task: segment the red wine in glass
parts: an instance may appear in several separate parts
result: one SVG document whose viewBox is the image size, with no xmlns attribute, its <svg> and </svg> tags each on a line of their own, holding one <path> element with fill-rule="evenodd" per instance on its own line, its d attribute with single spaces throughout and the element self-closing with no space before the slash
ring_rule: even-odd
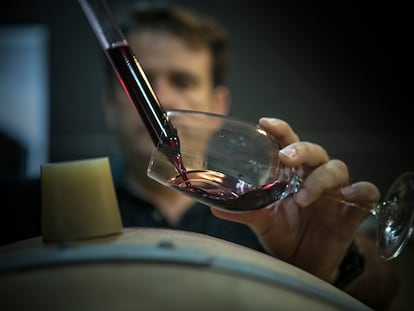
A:
<svg viewBox="0 0 414 311">
<path fill-rule="evenodd" d="M 285 191 L 287 187 L 287 183 L 276 180 L 272 183 L 262 186 L 258 186 L 252 185 L 238 178 L 232 176 L 209 170 L 195 170 L 186 172 L 186 176 L 187 180 L 185 180 L 179 175 L 168 182 L 170 186 L 208 205 L 228 211 L 239 212 L 255 210 L 268 206 L 281 198 L 285 195 Z"/>
</svg>

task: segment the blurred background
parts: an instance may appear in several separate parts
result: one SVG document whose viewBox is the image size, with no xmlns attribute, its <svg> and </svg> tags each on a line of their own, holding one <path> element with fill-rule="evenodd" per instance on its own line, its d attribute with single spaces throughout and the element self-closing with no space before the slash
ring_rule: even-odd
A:
<svg viewBox="0 0 414 311">
<path fill-rule="evenodd" d="M 393 179 L 404 170 L 413 169 L 411 141 L 413 132 L 407 108 L 409 104 L 409 64 L 412 53 L 408 38 L 411 34 L 407 7 L 396 4 L 380 4 L 376 2 L 362 4 L 321 2 L 311 4 L 304 1 L 275 2 L 270 7 L 267 1 L 246 2 L 234 1 L 177 1 L 175 3 L 184 4 L 211 15 L 226 26 L 230 34 L 234 58 L 229 83 L 232 94 L 232 115 L 255 123 L 260 116 L 273 116 L 287 120 L 303 139 L 319 143 L 324 146 L 332 157 L 343 159 L 348 164 L 353 180 L 370 180 L 376 183 L 384 193 Z M 28 160 L 24 161 L 27 175 L 38 175 L 38 163 L 107 155 L 116 158 L 119 153 L 117 144 L 106 127 L 101 107 L 105 57 L 77 1 L 17 0 L 12 2 L 2 2 L 0 13 L 0 67 L 0 130 L 23 143 Z M 115 10 L 131 1 L 116 1 L 109 0 L 108 4 Z"/>
<path fill-rule="evenodd" d="M 305 1 L 281 1 L 270 4 L 266 1 L 247 2 L 211 0 L 207 1 L 176 1 L 211 15 L 226 26 L 230 34 L 234 58 L 229 83 L 232 94 L 232 115 L 255 123 L 260 116 L 273 116 L 287 120 L 303 139 L 319 143 L 324 146 L 332 157 L 343 159 L 348 164 L 353 180 L 372 180 L 384 194 L 392 180 L 404 170 L 413 169 L 411 141 L 413 136 L 410 116 L 406 110 L 409 104 L 409 72 L 412 52 L 408 38 L 411 34 L 407 7 L 395 4 L 332 2 L 318 2 L 311 4 Z M 105 56 L 83 14 L 77 1 L 56 1 L 17 0 L 10 2 L 2 2 L 0 12 L 0 130 L 24 145 L 25 173 L 34 177 L 39 171 L 39 163 L 108 155 L 115 159 L 119 154 L 118 146 L 106 127 L 101 107 Z M 107 1 L 114 10 L 131 1 L 114 1 Z"/>
<path fill-rule="evenodd" d="M 266 1 L 178 0 L 173 2 L 186 5 L 214 17 L 226 27 L 230 33 L 234 58 L 229 83 L 232 94 L 232 115 L 254 123 L 262 116 L 271 116 L 284 119 L 292 125 L 302 139 L 322 144 L 333 158 L 340 158 L 348 164 L 352 180 L 369 180 L 377 184 L 383 195 L 393 179 L 406 170 L 413 170 L 413 119 L 408 111 L 411 104 L 412 58 L 412 22 L 408 5 L 395 2 L 382 3 L 367 1 L 357 3 L 345 1 Z M 39 177 L 39 165 L 43 163 L 101 156 L 109 156 L 115 160 L 119 155 L 118 145 L 106 127 L 101 106 L 101 98 L 104 87 L 105 57 L 77 1 L 27 0 L 1 1 L 0 8 L 0 170 L 4 176 Z M 107 1 L 113 9 L 132 1 Z"/>
</svg>

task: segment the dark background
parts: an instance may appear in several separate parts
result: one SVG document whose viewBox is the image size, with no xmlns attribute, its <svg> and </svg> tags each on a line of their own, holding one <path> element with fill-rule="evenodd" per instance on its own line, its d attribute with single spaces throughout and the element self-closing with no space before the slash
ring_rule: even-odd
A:
<svg viewBox="0 0 414 311">
<path fill-rule="evenodd" d="M 408 91 L 411 87 L 412 50 L 409 46 L 412 36 L 408 5 L 391 2 L 382 4 L 375 2 L 354 3 L 350 2 L 262 1 L 232 1 L 211 0 L 207 1 L 174 1 L 181 4 L 188 4 L 204 13 L 212 15 L 227 27 L 231 36 L 234 58 L 229 82 L 233 104 L 231 114 L 254 123 L 260 116 L 273 116 L 287 120 L 303 139 L 318 143 L 325 147 L 332 157 L 343 159 L 349 166 L 352 180 L 369 180 L 375 182 L 384 193 L 392 180 L 404 170 L 414 170 L 412 145 L 413 135 L 411 114 L 407 112 L 412 101 Z M 104 55 L 77 1 L 53 1 L 17 0 L 0 4 L 0 24 L 45 24 L 50 32 L 50 162 L 106 155 L 116 158 L 119 153 L 116 142 L 106 128 L 101 107 L 101 95 L 104 85 Z M 110 6 L 120 5 L 131 1 L 109 1 Z"/>
</svg>

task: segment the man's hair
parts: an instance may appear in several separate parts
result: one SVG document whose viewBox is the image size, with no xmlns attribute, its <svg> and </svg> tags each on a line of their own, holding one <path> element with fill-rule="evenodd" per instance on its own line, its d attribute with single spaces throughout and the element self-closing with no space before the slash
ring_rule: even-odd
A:
<svg viewBox="0 0 414 311">
<path fill-rule="evenodd" d="M 174 6 L 167 3 L 139 2 L 130 7 L 124 8 L 124 12 L 116 17 L 126 38 L 131 32 L 146 30 L 158 30 L 165 31 L 182 39 L 190 48 L 206 48 L 211 52 L 212 58 L 212 81 L 214 86 L 224 85 L 226 80 L 230 65 L 230 53 L 229 38 L 227 33 L 223 27 L 218 23 L 214 19 L 200 15 L 193 10 L 178 6 Z"/>
</svg>

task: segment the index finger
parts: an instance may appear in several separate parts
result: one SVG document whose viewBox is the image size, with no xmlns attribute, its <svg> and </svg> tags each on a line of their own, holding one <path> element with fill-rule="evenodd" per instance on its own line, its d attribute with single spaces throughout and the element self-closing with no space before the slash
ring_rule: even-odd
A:
<svg viewBox="0 0 414 311">
<path fill-rule="evenodd" d="M 275 138 L 279 143 L 283 147 L 293 143 L 299 141 L 298 135 L 296 134 L 288 123 L 280 119 L 263 117 L 259 120 L 259 124 L 264 130 Z"/>
</svg>

